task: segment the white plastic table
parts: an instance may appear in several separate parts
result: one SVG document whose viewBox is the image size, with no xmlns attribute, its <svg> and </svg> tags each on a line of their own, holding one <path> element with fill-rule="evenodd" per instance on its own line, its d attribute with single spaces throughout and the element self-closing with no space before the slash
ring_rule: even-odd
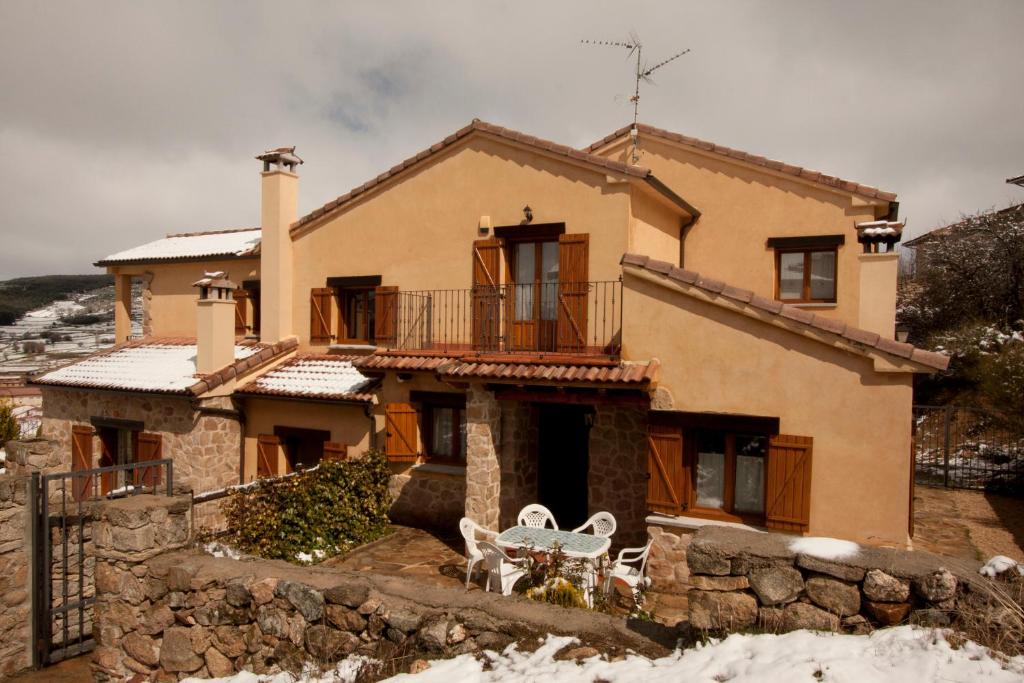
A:
<svg viewBox="0 0 1024 683">
<path fill-rule="evenodd" d="M 610 544 L 610 538 L 569 531 L 522 526 L 514 526 L 500 533 L 495 540 L 497 544 L 504 547 L 533 548 L 540 550 L 552 550 L 557 542 L 564 554 L 569 557 L 595 560 L 608 551 Z"/>
</svg>

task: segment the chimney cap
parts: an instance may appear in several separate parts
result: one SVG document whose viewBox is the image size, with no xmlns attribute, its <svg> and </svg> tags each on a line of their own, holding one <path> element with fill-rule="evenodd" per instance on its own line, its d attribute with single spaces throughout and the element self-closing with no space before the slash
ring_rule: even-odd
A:
<svg viewBox="0 0 1024 683">
<path fill-rule="evenodd" d="M 269 172 L 271 163 L 285 167 L 290 171 L 294 171 L 295 166 L 305 163 L 299 156 L 294 153 L 295 147 L 291 147 L 281 147 L 267 150 L 254 158 L 263 162 L 264 170 Z"/>
<path fill-rule="evenodd" d="M 214 271 L 212 272 L 205 272 L 203 278 L 193 283 L 192 287 L 225 289 L 234 290 L 238 286 L 227 278 L 227 274 L 223 271 Z"/>
</svg>

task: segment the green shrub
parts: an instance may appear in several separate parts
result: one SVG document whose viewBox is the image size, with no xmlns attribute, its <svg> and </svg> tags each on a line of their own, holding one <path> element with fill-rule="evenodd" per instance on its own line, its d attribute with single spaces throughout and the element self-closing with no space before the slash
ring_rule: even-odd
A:
<svg viewBox="0 0 1024 683">
<path fill-rule="evenodd" d="M 526 591 L 526 597 L 539 602 L 544 602 L 565 607 L 588 608 L 582 590 L 574 585 L 567 579 L 560 577 L 555 577 L 546 580 L 543 585 L 530 588 Z"/>
<path fill-rule="evenodd" d="M 316 468 L 286 477 L 260 481 L 248 487 L 234 490 L 222 504 L 229 528 L 227 542 L 246 552 L 268 558 L 304 562 L 299 553 L 311 555 L 316 560 L 346 552 L 357 546 L 379 538 L 387 532 L 390 499 L 387 486 L 391 473 L 381 452 L 370 451 L 361 459 L 323 462 Z"/>
<path fill-rule="evenodd" d="M 8 441 L 19 438 L 20 434 L 20 426 L 13 415 L 13 405 L 8 401 L 0 401 L 0 449 Z"/>
</svg>

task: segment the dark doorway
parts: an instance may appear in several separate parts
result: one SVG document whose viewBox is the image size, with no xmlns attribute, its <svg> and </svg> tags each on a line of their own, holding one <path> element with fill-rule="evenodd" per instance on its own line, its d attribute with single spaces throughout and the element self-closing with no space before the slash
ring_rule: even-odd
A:
<svg viewBox="0 0 1024 683">
<path fill-rule="evenodd" d="M 538 501 L 552 512 L 560 528 L 572 529 L 583 523 L 588 517 L 589 434 L 592 408 L 585 406 L 554 404 L 540 404 L 539 408 L 538 483 Z"/>
</svg>

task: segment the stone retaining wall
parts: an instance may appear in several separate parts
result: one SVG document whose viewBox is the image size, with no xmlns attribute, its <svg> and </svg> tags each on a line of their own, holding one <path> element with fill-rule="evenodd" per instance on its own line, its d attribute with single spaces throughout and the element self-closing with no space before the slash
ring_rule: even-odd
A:
<svg viewBox="0 0 1024 683">
<path fill-rule="evenodd" d="M 926 552 L 864 547 L 852 556 L 836 560 L 794 551 L 789 547 L 798 537 L 719 527 L 705 527 L 696 533 L 685 551 L 691 588 L 688 596 L 690 625 L 695 628 L 715 632 L 742 630 L 755 627 L 775 632 L 789 631 L 803 628 L 863 633 L 877 626 L 889 626 L 907 622 L 938 626 L 949 625 L 954 618 L 958 601 L 980 578 L 977 572 L 979 564 L 933 555 Z"/>
<path fill-rule="evenodd" d="M 0 476 L 0 678 L 31 665 L 31 618 L 29 537 L 27 503 L 28 477 L 20 474 L 9 465 L 6 474 Z M 8 442 L 8 458 L 12 452 L 15 442 Z"/>
</svg>

